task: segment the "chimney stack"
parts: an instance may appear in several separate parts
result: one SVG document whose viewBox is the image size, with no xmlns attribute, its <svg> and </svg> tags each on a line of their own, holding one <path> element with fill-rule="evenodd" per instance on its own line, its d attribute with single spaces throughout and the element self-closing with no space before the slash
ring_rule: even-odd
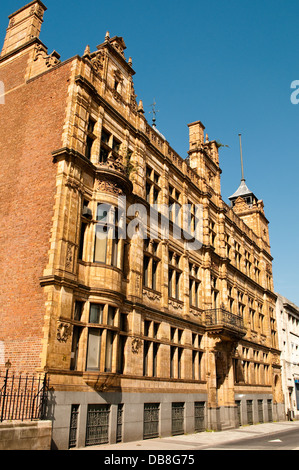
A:
<svg viewBox="0 0 299 470">
<path fill-rule="evenodd" d="M 2 57 L 14 51 L 27 44 L 32 42 L 32 40 L 40 38 L 39 37 L 44 14 L 47 9 L 43 3 L 39 0 L 34 0 L 14 13 L 9 16 L 9 23 L 1 55 Z"/>
</svg>

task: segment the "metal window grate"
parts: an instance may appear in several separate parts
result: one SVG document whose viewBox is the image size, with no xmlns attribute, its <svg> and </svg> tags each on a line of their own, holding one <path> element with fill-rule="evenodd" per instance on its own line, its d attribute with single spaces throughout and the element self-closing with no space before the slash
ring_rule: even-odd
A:
<svg viewBox="0 0 299 470">
<path fill-rule="evenodd" d="M 184 433 L 184 403 L 172 403 L 172 435 L 179 435 Z"/>
<path fill-rule="evenodd" d="M 205 429 L 205 402 L 195 402 L 194 404 L 195 424 L 195 431 L 204 431 Z"/>
<path fill-rule="evenodd" d="M 261 399 L 259 400 L 258 401 L 258 418 L 260 423 L 263 423 L 264 422 L 263 409 L 263 400 Z"/>
<path fill-rule="evenodd" d="M 77 446 L 77 433 L 78 425 L 79 409 L 79 405 L 72 405 L 71 412 L 70 428 L 69 441 L 69 448 L 72 448 Z"/>
<path fill-rule="evenodd" d="M 118 406 L 117 415 L 117 431 L 116 442 L 121 442 L 122 440 L 122 435 L 123 417 L 123 404 L 119 404 Z"/>
<path fill-rule="evenodd" d="M 241 401 L 236 401 L 237 409 L 237 413 L 238 425 L 240 426 L 242 425 L 241 414 Z"/>
<path fill-rule="evenodd" d="M 272 408 L 272 401 L 270 398 L 268 401 L 267 399 L 268 411 L 268 421 L 271 422 L 273 421 Z"/>
<path fill-rule="evenodd" d="M 94 445 L 105 444 L 109 442 L 109 423 L 110 409 L 110 405 L 96 405 L 88 405 L 87 419 L 86 436 L 86 446 Z"/>
<path fill-rule="evenodd" d="M 247 400 L 247 424 L 252 425 L 253 423 L 253 405 L 252 400 Z"/>
<path fill-rule="evenodd" d="M 159 436 L 159 413 L 160 405 L 157 403 L 145 403 L 144 406 L 144 439 L 154 438 Z"/>
</svg>

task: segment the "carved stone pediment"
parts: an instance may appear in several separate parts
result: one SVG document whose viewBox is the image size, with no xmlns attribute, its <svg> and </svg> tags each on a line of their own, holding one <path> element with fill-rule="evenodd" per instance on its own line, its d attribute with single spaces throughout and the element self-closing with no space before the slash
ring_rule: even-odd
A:
<svg viewBox="0 0 299 470">
<path fill-rule="evenodd" d="M 238 197 L 235 202 L 234 209 L 237 212 L 242 212 L 248 210 L 248 206 L 243 197 Z"/>
</svg>

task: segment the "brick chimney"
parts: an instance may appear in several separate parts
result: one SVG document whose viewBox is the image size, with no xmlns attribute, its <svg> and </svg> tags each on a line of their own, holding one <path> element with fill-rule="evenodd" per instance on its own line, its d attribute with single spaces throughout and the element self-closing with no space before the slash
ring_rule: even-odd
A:
<svg viewBox="0 0 299 470">
<path fill-rule="evenodd" d="M 9 16 L 9 23 L 1 55 L 2 57 L 18 49 L 27 44 L 32 42 L 32 40 L 39 38 L 44 13 L 47 9 L 43 3 L 39 0 L 34 0 Z"/>
</svg>

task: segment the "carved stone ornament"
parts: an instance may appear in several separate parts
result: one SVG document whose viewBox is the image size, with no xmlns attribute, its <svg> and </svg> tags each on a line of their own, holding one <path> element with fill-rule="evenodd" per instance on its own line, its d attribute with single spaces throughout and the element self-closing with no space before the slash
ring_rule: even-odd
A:
<svg viewBox="0 0 299 470">
<path fill-rule="evenodd" d="M 72 190 L 77 191 L 83 194 L 84 192 L 84 186 L 82 183 L 71 176 L 68 176 L 66 179 L 65 185 L 69 188 L 74 189 Z"/>
<path fill-rule="evenodd" d="M 175 309 L 181 310 L 183 309 L 183 305 L 180 303 L 170 299 L 169 302 L 169 306 L 170 306 Z"/>
<path fill-rule="evenodd" d="M 72 332 L 72 327 L 70 324 L 62 322 L 60 322 L 58 323 L 57 332 L 57 340 L 60 342 L 67 342 L 68 338 L 71 336 Z"/>
<path fill-rule="evenodd" d="M 48 68 L 53 67 L 61 62 L 59 59 L 60 59 L 60 55 L 55 51 L 54 51 L 50 54 L 48 54 L 46 48 L 44 47 L 40 44 L 38 44 L 35 48 L 34 55 L 34 59 L 32 60 L 36 61 L 40 59 L 45 60 L 45 64 Z"/>
<path fill-rule="evenodd" d="M 107 181 L 97 181 L 96 186 L 96 190 L 100 192 L 103 192 L 113 194 L 118 196 L 123 194 L 123 192 L 117 185 L 117 184 Z"/>
<path fill-rule="evenodd" d="M 248 210 L 248 206 L 243 197 L 238 197 L 235 202 L 234 209 L 236 212 L 240 212 Z"/>
<path fill-rule="evenodd" d="M 15 18 L 12 18 L 9 23 L 8 28 L 10 28 L 14 26 L 15 22 Z"/>
<path fill-rule="evenodd" d="M 152 301 L 156 301 L 160 300 L 161 296 L 161 294 L 147 290 L 148 289 L 143 289 L 143 295 L 145 295 L 148 299 Z"/>
<path fill-rule="evenodd" d="M 92 67 L 95 73 L 97 74 L 101 74 L 103 70 L 104 64 L 105 56 L 103 52 L 99 52 L 91 61 Z"/>
<path fill-rule="evenodd" d="M 124 53 L 124 49 L 126 49 L 125 43 L 121 37 L 115 37 L 110 40 L 110 43 L 117 52 L 124 58 L 125 58 Z"/>
<path fill-rule="evenodd" d="M 132 353 L 134 354 L 138 354 L 140 349 L 142 345 L 142 340 L 139 338 L 134 338 L 133 336 L 132 341 Z"/>
<path fill-rule="evenodd" d="M 34 15 L 35 13 L 42 21 L 44 13 L 44 9 L 39 5 L 34 5 L 31 7 L 30 14 L 30 15 Z"/>
<path fill-rule="evenodd" d="M 202 313 L 201 311 L 194 308 L 190 307 L 190 313 L 196 317 L 202 317 Z"/>
<path fill-rule="evenodd" d="M 69 244 L 68 244 L 67 248 L 66 259 L 66 266 L 67 268 L 71 268 L 72 267 L 73 257 L 73 246 Z"/>
<path fill-rule="evenodd" d="M 109 155 L 106 162 L 100 164 L 100 166 L 108 168 L 119 172 L 123 174 L 125 174 L 125 169 L 123 159 L 120 155 L 116 157 L 117 156 Z"/>
<path fill-rule="evenodd" d="M 214 339 L 213 343 L 214 342 L 213 346 L 211 350 L 214 354 L 218 353 L 220 351 L 219 347 L 220 349 L 222 346 L 222 338 L 218 336 L 214 336 L 213 341 Z"/>
</svg>

